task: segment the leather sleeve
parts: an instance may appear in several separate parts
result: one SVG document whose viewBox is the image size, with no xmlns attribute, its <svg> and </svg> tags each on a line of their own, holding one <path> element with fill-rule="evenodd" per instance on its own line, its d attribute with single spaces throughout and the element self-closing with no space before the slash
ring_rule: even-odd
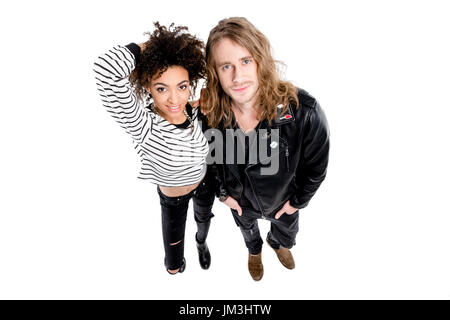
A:
<svg viewBox="0 0 450 320">
<path fill-rule="evenodd" d="M 214 188 L 216 197 L 224 196 L 228 196 L 228 193 L 225 187 L 225 185 L 223 179 L 224 175 L 223 170 L 224 170 L 223 166 L 225 165 L 221 164 L 215 164 L 215 163 L 209 166 L 211 166 L 211 174 L 214 178 Z"/>
<path fill-rule="evenodd" d="M 306 123 L 302 144 L 302 154 L 296 174 L 296 183 L 298 188 L 295 194 L 291 197 L 290 202 L 292 206 L 300 209 L 306 207 L 313 196 L 325 178 L 328 164 L 330 143 L 329 142 L 329 130 L 326 117 L 319 104 L 316 102 L 310 113 Z"/>
<path fill-rule="evenodd" d="M 210 186 L 208 187 L 213 190 L 216 197 L 224 196 L 228 196 L 228 193 L 223 182 L 224 172 L 223 164 L 211 163 L 213 164 L 208 164 L 207 181 Z M 208 122 L 206 117 L 200 110 L 200 106 L 198 113 L 199 119 L 202 124 L 202 131 L 204 132 L 209 129 Z"/>
</svg>

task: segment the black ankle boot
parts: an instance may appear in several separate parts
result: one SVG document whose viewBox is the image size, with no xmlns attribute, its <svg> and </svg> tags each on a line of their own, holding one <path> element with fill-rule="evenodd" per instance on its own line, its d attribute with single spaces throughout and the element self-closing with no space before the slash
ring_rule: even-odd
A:
<svg viewBox="0 0 450 320">
<path fill-rule="evenodd" d="M 196 236 L 196 241 L 198 252 L 199 258 L 199 262 L 202 269 L 207 270 L 210 266 L 211 262 L 211 258 L 210 254 L 206 241 L 202 243 L 200 243 L 197 241 L 197 237 Z"/>
<path fill-rule="evenodd" d="M 178 273 L 183 273 L 185 269 L 186 265 L 186 261 L 184 257 L 183 259 L 183 262 L 177 273 L 171 273 L 167 270 L 170 270 L 166 267 L 167 272 L 172 275 L 174 275 Z"/>
</svg>

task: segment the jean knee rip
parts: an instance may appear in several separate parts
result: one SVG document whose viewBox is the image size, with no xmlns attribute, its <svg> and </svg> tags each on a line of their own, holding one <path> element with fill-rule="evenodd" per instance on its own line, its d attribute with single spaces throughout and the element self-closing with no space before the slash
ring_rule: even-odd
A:
<svg viewBox="0 0 450 320">
<path fill-rule="evenodd" d="M 179 244 L 183 241 L 181 240 L 178 241 L 174 243 L 169 243 L 170 246 L 174 246 Z"/>
</svg>

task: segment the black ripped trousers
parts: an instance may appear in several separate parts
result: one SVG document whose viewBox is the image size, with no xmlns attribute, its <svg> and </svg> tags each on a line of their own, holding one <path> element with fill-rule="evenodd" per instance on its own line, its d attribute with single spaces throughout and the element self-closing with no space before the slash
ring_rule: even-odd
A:
<svg viewBox="0 0 450 320">
<path fill-rule="evenodd" d="M 160 199 L 162 218 L 162 225 L 163 239 L 165 251 L 165 258 L 164 260 L 166 268 L 172 270 L 180 268 L 183 262 L 184 254 L 184 242 L 187 213 L 190 199 L 193 198 L 194 217 L 197 224 L 197 229 L 196 240 L 201 243 L 205 242 L 209 229 L 211 218 L 215 215 L 211 212 L 215 197 L 204 179 L 196 189 L 185 195 L 174 197 L 170 197 L 163 194 L 158 186 L 157 188 Z"/>
</svg>

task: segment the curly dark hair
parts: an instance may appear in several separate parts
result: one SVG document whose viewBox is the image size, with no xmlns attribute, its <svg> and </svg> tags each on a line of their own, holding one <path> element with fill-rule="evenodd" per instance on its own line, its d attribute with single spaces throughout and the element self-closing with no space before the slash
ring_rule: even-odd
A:
<svg viewBox="0 0 450 320">
<path fill-rule="evenodd" d="M 191 89 L 191 93 L 195 92 L 198 80 L 205 77 L 206 69 L 204 50 L 204 43 L 194 36 L 188 33 L 188 28 L 184 26 L 174 26 L 173 22 L 168 28 L 159 24 L 159 22 L 153 22 L 156 28 L 153 33 L 147 32 L 143 34 L 149 34 L 149 40 L 144 43 L 144 48 L 141 52 L 140 60 L 133 71 L 130 76 L 130 81 L 138 98 L 142 100 L 147 96 L 146 86 L 148 86 L 151 80 L 155 75 L 159 76 L 172 66 L 180 66 L 184 68 L 188 71 Z"/>
</svg>

